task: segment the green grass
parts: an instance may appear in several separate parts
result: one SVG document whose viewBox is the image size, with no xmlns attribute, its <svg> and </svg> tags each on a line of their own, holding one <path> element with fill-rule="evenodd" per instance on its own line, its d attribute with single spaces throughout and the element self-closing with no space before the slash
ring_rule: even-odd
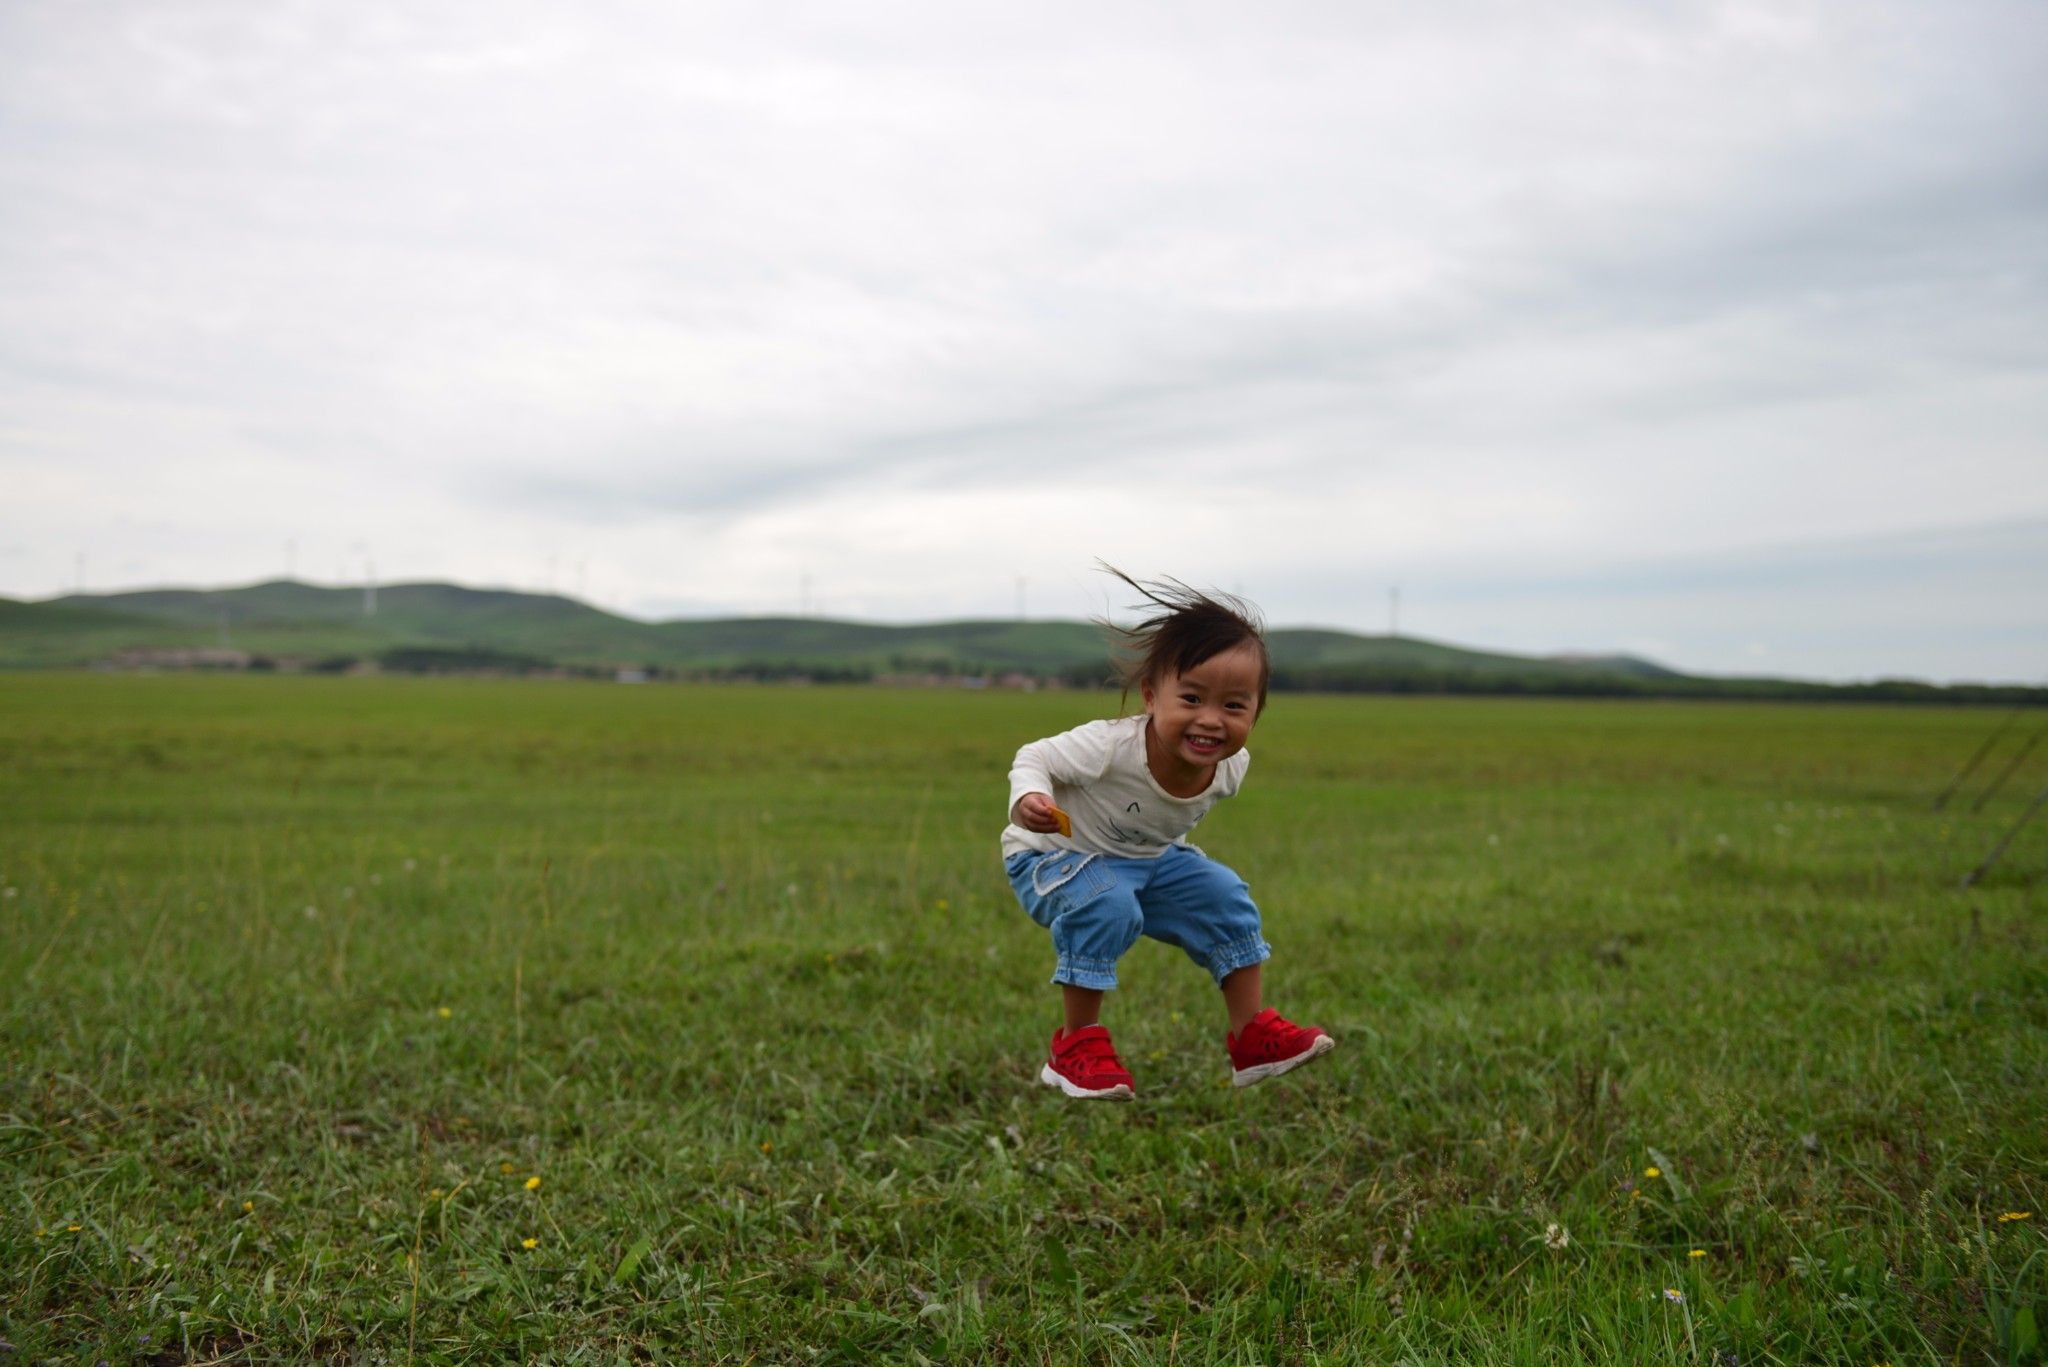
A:
<svg viewBox="0 0 2048 1367">
<path fill-rule="evenodd" d="M 0 676 L 0 1332 L 20 1361 L 352 1361 L 1813 1363 L 2037 1362 L 2048 1304 L 2044 826 L 1974 892 L 1955 885 L 2030 793 L 1936 816 L 1926 807 L 1995 718 L 1936 709 L 1279 697 L 1254 737 L 1250 782 L 1197 836 L 1249 878 L 1276 946 L 1268 997 L 1341 1037 L 1338 1052 L 1286 1080 L 1229 1090 L 1216 993 L 1175 951 L 1141 943 L 1108 1018 L 1142 1089 L 1135 1105 L 1069 1104 L 1034 1081 L 1057 1005 L 1046 938 L 1014 907 L 995 857 L 1005 770 L 1016 745 L 1112 708 L 1102 696 L 291 678 Z"/>
</svg>

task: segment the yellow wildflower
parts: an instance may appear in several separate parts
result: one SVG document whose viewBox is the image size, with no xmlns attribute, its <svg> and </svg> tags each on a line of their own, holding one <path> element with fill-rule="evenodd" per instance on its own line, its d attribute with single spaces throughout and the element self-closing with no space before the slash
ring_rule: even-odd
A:
<svg viewBox="0 0 2048 1367">
<path fill-rule="evenodd" d="M 531 1251 L 537 1248 L 538 1244 L 537 1238 L 530 1237 L 523 1240 L 521 1245 L 524 1250 Z"/>
<path fill-rule="evenodd" d="M 501 1174 L 509 1175 L 516 1171 L 516 1166 L 508 1161 L 500 1163 L 500 1168 Z"/>
<path fill-rule="evenodd" d="M 1691 1249 L 1688 1254 L 1689 1259 L 1700 1259 L 1707 1256 L 1706 1250 L 1702 1249 Z"/>
<path fill-rule="evenodd" d="M 1655 1166 L 1648 1166 L 1643 1171 L 1643 1176 L 1648 1179 L 1657 1179 L 1661 1177 L 1661 1170 Z"/>
<path fill-rule="evenodd" d="M 1998 1217 L 1999 1223 L 2007 1223 L 2028 1220 L 2032 1215 L 2032 1211 L 2008 1211 Z"/>
<path fill-rule="evenodd" d="M 760 1146 L 760 1152 L 765 1155 L 772 1153 L 774 1147 L 772 1141 L 763 1140 Z"/>
<path fill-rule="evenodd" d="M 442 1019 L 448 1019 L 452 1017 L 452 1008 L 444 1005 L 437 1008 L 436 1015 Z"/>
<path fill-rule="evenodd" d="M 441 1200 L 445 1195 L 445 1190 L 437 1187 L 430 1190 L 429 1195 L 429 1199 L 434 1200 Z"/>
<path fill-rule="evenodd" d="M 525 1183 L 525 1189 L 529 1191 L 537 1190 L 541 1185 L 541 1178 L 537 1175 L 533 1175 L 528 1178 Z"/>
<path fill-rule="evenodd" d="M 254 1211 L 254 1206 L 253 1200 L 245 1200 L 242 1204 L 242 1209 L 245 1213 Z"/>
<path fill-rule="evenodd" d="M 83 1229 L 81 1224 L 67 1224 L 67 1232 L 79 1232 Z"/>
</svg>

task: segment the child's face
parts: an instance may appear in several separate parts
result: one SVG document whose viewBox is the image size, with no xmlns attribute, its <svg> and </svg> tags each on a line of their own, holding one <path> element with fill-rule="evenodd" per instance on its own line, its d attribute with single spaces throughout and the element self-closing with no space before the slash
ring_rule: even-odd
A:
<svg viewBox="0 0 2048 1367">
<path fill-rule="evenodd" d="M 1217 654 L 1183 674 L 1170 674 L 1141 684 L 1141 692 L 1161 754 L 1183 773 L 1209 769 L 1242 749 L 1257 719 L 1262 659 L 1256 647 L 1248 644 Z"/>
</svg>

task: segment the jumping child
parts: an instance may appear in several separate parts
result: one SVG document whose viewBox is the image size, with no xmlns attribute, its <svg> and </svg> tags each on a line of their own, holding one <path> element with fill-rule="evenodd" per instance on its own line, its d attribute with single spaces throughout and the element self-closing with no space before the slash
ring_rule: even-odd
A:
<svg viewBox="0 0 2048 1367">
<path fill-rule="evenodd" d="M 1142 715 L 1094 722 L 1022 747 L 1010 771 L 1010 823 L 1001 837 L 1006 871 L 1024 909 L 1051 933 L 1058 961 L 1052 981 L 1062 987 L 1065 1024 L 1054 1032 L 1041 1080 L 1075 1098 L 1131 1098 L 1135 1087 L 1099 1020 L 1104 995 L 1117 985 L 1115 964 L 1142 934 L 1181 948 L 1219 984 L 1228 1018 L 1227 1046 L 1237 1087 L 1278 1075 L 1331 1050 L 1336 1041 L 1317 1027 L 1298 1027 L 1261 1003 L 1261 965 L 1271 954 L 1245 881 L 1183 839 L 1215 803 L 1238 792 L 1251 758 L 1243 747 L 1266 702 L 1271 667 L 1255 609 L 1233 597 L 1204 594 L 1172 580 L 1145 585 L 1111 568 L 1159 611 L 1121 633 L 1124 697 L 1136 685 L 1146 709 Z"/>
</svg>

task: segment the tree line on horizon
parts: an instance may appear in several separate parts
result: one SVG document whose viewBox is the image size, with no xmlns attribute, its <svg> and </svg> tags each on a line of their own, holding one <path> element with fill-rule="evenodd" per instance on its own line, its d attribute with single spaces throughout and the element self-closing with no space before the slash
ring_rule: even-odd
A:
<svg viewBox="0 0 2048 1367">
<path fill-rule="evenodd" d="M 390 585 L 373 598 L 349 590 L 275 581 L 229 590 L 155 590 L 28 602 L 0 599 L 0 668 L 210 669 L 261 672 L 448 674 L 601 678 L 634 681 L 704 681 L 1094 688 L 1114 685 L 1108 643 L 1094 624 L 1048 620 L 969 621 L 897 626 L 813 618 L 638 622 L 562 597 L 437 584 Z M 2048 688 L 2014 684 L 1934 684 L 1904 678 L 1842 684 L 1790 679 L 1687 675 L 1635 657 L 1516 656 L 1414 638 L 1283 627 L 1272 632 L 1275 690 L 1290 692 L 1962 703 L 1992 705 L 2048 704 Z"/>
<path fill-rule="evenodd" d="M 1438 695 L 1896 703 L 2003 706 L 2048 706 L 2048 688 L 1992 684 L 1937 684 L 1905 679 L 1836 683 L 1767 678 L 1717 678 L 1671 674 L 1640 676 L 1617 673 L 1558 674 L 1409 669 L 1367 666 L 1301 668 L 1275 666 L 1270 687 L 1279 693 Z M 775 658 L 702 670 L 655 662 L 623 667 L 574 664 L 485 648 L 399 647 L 368 657 L 340 655 L 309 664 L 308 673 L 378 672 L 429 676 L 566 677 L 608 681 L 629 675 L 635 682 L 854 685 L 890 684 L 969 687 L 1028 686 L 1087 690 L 1118 688 L 1111 662 L 1031 672 L 942 658 L 896 657 L 884 667 Z M 278 663 L 258 656 L 246 667 L 253 672 L 275 672 Z"/>
</svg>

